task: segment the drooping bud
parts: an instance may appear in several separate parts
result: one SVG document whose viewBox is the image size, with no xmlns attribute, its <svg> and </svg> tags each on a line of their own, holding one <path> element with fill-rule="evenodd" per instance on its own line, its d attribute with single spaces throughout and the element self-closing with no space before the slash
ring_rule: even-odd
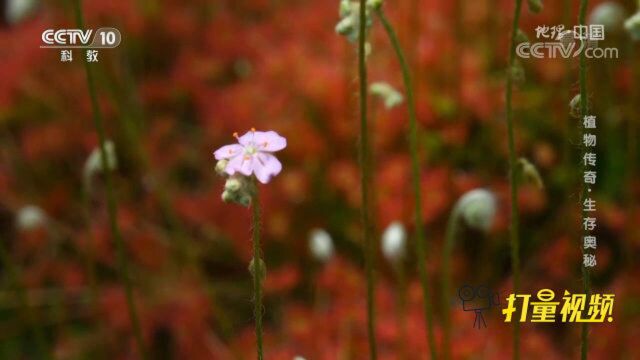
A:
<svg viewBox="0 0 640 360">
<path fill-rule="evenodd" d="M 386 82 L 376 82 L 371 84 L 369 88 L 370 93 L 379 97 L 383 100 L 386 109 L 390 109 L 402 103 L 403 99 L 403 95 Z"/>
<path fill-rule="evenodd" d="M 16 228 L 21 231 L 27 231 L 34 230 L 41 227 L 45 226 L 47 222 L 47 216 L 45 212 L 40 208 L 36 206 L 32 205 L 28 205 L 21 208 L 17 213 L 15 221 Z"/>
<path fill-rule="evenodd" d="M 531 11 L 533 13 L 539 13 L 542 11 L 543 5 L 542 0 L 527 0 L 529 11 Z"/>
<path fill-rule="evenodd" d="M 517 29 L 515 38 L 516 44 L 518 44 L 529 41 L 528 37 L 525 32 L 524 33 L 521 29 Z"/>
<path fill-rule="evenodd" d="M 589 24 L 596 25 L 604 25 L 606 33 L 616 32 L 622 29 L 626 16 L 626 11 L 619 3 L 611 1 L 606 1 L 596 6 L 591 12 L 589 16 Z"/>
<path fill-rule="evenodd" d="M 15 24 L 25 19 L 34 12 L 38 4 L 37 0 L 9 0 L 3 1 L 0 5 L 5 7 L 0 13 L 4 15 L 4 19 L 1 19 L 0 23 L 4 22 L 5 23 L 11 25 Z"/>
<path fill-rule="evenodd" d="M 310 232 L 309 239 L 309 249 L 312 256 L 317 260 L 321 262 L 325 262 L 332 258 L 334 253 L 334 248 L 332 239 L 328 232 L 322 229 L 314 229 Z"/>
<path fill-rule="evenodd" d="M 371 8 L 375 10 L 380 9 L 383 3 L 383 0 L 368 0 L 367 3 L 367 5 Z"/>
<path fill-rule="evenodd" d="M 394 263 L 400 260 L 405 256 L 406 246 L 406 231 L 402 223 L 395 221 L 390 224 L 385 230 L 382 236 L 382 253 L 390 262 Z"/>
<path fill-rule="evenodd" d="M 575 118 L 580 118 L 581 116 L 581 95 L 577 93 L 571 100 L 569 104 L 570 111 L 570 115 Z"/>
<path fill-rule="evenodd" d="M 538 170 L 528 159 L 524 158 L 520 158 L 519 161 L 524 179 L 526 181 L 535 184 L 538 188 L 543 189 L 544 187 L 544 183 L 540 174 Z"/>
<path fill-rule="evenodd" d="M 636 41 L 640 40 L 640 11 L 633 15 L 625 21 L 624 26 L 627 31 L 630 35 L 633 40 Z"/>
<path fill-rule="evenodd" d="M 85 163 L 83 173 L 86 188 L 91 188 L 91 180 L 94 175 L 103 173 L 104 171 L 101 147 L 99 145 L 93 149 Z M 113 171 L 117 169 L 118 163 L 114 143 L 110 140 L 105 140 L 104 147 L 106 158 L 106 164 L 108 171 Z"/>
<path fill-rule="evenodd" d="M 349 37 L 354 31 L 358 31 L 356 29 L 356 22 L 355 22 L 353 17 L 349 16 L 341 19 L 337 24 L 335 28 L 336 33 Z"/>
<path fill-rule="evenodd" d="M 497 208 L 495 195 L 489 191 L 484 189 L 475 189 L 464 194 L 458 201 L 456 205 L 455 210 L 467 225 L 471 228 L 482 231 L 488 231 L 493 224 Z"/>
</svg>

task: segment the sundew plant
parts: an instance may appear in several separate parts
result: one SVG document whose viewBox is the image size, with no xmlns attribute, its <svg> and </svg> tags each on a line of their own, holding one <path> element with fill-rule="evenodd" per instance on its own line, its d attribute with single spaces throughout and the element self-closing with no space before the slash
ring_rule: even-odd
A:
<svg viewBox="0 0 640 360">
<path fill-rule="evenodd" d="M 640 100 L 640 2 L 627 0 L 571 1 L 518 0 L 440 1 L 435 0 L 219 1 L 94 1 L 0 0 L 0 359 L 121 359 L 322 360 L 399 359 L 634 359 L 640 356 L 635 342 L 640 326 L 639 250 L 638 107 Z"/>
</svg>

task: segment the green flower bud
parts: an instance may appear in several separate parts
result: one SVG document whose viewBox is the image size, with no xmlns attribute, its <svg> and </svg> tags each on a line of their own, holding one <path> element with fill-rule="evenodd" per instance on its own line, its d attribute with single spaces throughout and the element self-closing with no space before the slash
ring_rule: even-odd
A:
<svg viewBox="0 0 640 360">
<path fill-rule="evenodd" d="M 380 9 L 383 3 L 383 0 L 368 0 L 367 2 L 367 6 L 375 10 Z"/>
<path fill-rule="evenodd" d="M 220 160 L 216 163 L 215 170 L 218 175 L 222 176 L 225 174 L 225 170 L 228 163 L 228 160 L 224 159 L 222 160 Z"/>
<path fill-rule="evenodd" d="M 225 190 L 229 191 L 230 192 L 238 192 L 241 188 L 243 184 L 243 182 L 237 177 L 231 177 L 226 181 L 225 186 Z"/>
<path fill-rule="evenodd" d="M 357 29 L 355 29 L 355 22 L 353 18 L 349 16 L 344 18 L 339 21 L 335 28 L 336 33 L 340 35 L 348 36 L 355 31 L 357 31 Z"/>
<path fill-rule="evenodd" d="M 525 32 L 524 33 L 521 29 L 517 29 L 515 38 L 516 44 L 518 44 L 529 41 L 528 37 Z"/>
<path fill-rule="evenodd" d="M 234 193 L 227 190 L 226 190 L 222 192 L 221 198 L 222 200 L 227 203 L 234 202 L 234 200 L 236 197 L 236 195 Z"/>
<path fill-rule="evenodd" d="M 536 14 L 541 12 L 543 7 L 542 0 L 527 0 L 529 10 L 533 13 L 537 13 Z"/>
</svg>

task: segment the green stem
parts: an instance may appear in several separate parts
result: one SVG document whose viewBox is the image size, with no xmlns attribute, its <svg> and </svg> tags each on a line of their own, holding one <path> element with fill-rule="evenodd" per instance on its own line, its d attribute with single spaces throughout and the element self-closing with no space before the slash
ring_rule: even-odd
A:
<svg viewBox="0 0 640 360">
<path fill-rule="evenodd" d="M 125 292 L 128 310 L 139 354 L 143 359 L 147 358 L 140 324 L 133 297 L 133 288 L 129 272 L 127 259 L 125 253 L 124 242 L 117 224 L 117 205 L 111 175 L 108 164 L 107 154 L 105 146 L 106 138 L 101 111 L 98 102 L 93 70 L 89 63 L 85 61 L 84 64 L 93 115 L 94 126 L 99 138 L 100 150 L 102 165 L 104 172 L 108 215 L 110 230 L 115 241 L 117 262 L 120 275 L 125 287 Z M 73 2 L 77 25 L 80 29 L 84 29 L 84 20 L 81 6 L 81 0 L 76 0 Z"/>
<path fill-rule="evenodd" d="M 17 294 L 19 305 L 25 316 L 30 327 L 35 340 L 36 349 L 41 359 L 50 359 L 51 357 L 47 349 L 44 335 L 42 331 L 42 326 L 37 321 L 33 310 L 29 304 L 27 293 L 21 282 L 17 267 L 13 262 L 7 250 L 4 246 L 5 242 L 0 239 L 0 260 L 6 272 L 10 286 L 13 286 Z"/>
<path fill-rule="evenodd" d="M 449 359 L 451 355 L 451 332 L 450 309 L 451 279 L 451 259 L 457 231 L 456 226 L 460 214 L 456 206 L 453 210 L 448 222 L 443 250 L 443 256 L 442 277 L 441 281 L 442 285 L 442 296 L 441 300 L 443 324 L 443 359 Z"/>
<path fill-rule="evenodd" d="M 261 249 L 260 242 L 261 230 L 260 205 L 258 193 L 258 188 L 254 179 L 254 192 L 251 205 L 252 211 L 252 227 L 253 249 L 253 268 L 252 273 L 253 277 L 255 329 L 257 348 L 257 360 L 263 360 L 263 340 L 262 317 L 263 313 L 262 308 L 262 296 L 263 262 L 261 258 Z"/>
<path fill-rule="evenodd" d="M 89 302 L 93 309 L 95 310 L 97 295 L 98 295 L 95 272 L 95 239 L 91 230 L 91 226 L 89 191 L 89 186 L 88 182 L 91 179 L 85 179 L 82 191 L 83 219 L 85 225 L 88 229 L 87 240 L 87 253 L 85 257 L 85 266 L 87 273 L 90 292 L 90 298 Z"/>
<path fill-rule="evenodd" d="M 428 277 L 426 267 L 426 245 L 423 230 L 424 226 L 423 221 L 422 210 L 420 180 L 420 161 L 418 151 L 418 128 L 415 101 L 409 68 L 397 37 L 396 33 L 381 9 L 377 9 L 376 12 L 384 27 L 394 49 L 402 70 L 403 80 L 407 97 L 408 110 L 409 114 L 409 151 L 411 156 L 412 178 L 412 184 L 415 210 L 414 211 L 415 218 L 416 246 L 418 267 L 423 293 L 423 298 L 425 322 L 427 327 L 427 335 L 432 360 L 437 358 L 436 347 L 433 326 L 433 317 L 431 305 L 429 298 L 428 281 Z"/>
<path fill-rule="evenodd" d="M 399 348 L 398 355 L 401 360 L 409 359 L 407 337 L 408 332 L 407 329 L 407 313 L 406 309 L 407 303 L 407 283 L 403 259 L 398 259 L 392 263 L 397 281 L 397 295 L 396 293 L 398 324 L 400 337 L 399 335 L 398 348 Z"/>
<path fill-rule="evenodd" d="M 511 38 L 510 40 L 509 69 L 506 82 L 506 117 L 508 136 L 509 163 L 510 173 L 509 177 L 511 198 L 510 225 L 511 258 L 513 273 L 513 293 L 518 293 L 520 283 L 519 224 L 518 193 L 516 153 L 515 147 L 513 117 L 512 100 L 513 82 L 511 74 L 511 68 L 515 65 L 516 47 L 516 36 L 519 26 L 521 11 L 522 0 L 515 0 L 515 5 Z M 520 359 L 520 346 L 519 322 L 513 322 L 513 359 Z"/>
<path fill-rule="evenodd" d="M 586 57 L 584 51 L 580 53 L 579 64 L 579 77 L 580 99 L 580 112 L 581 116 L 580 123 L 588 114 L 588 98 L 587 89 L 586 66 Z M 587 359 L 588 347 L 588 323 L 583 323 L 581 329 L 581 359 L 583 360 Z M 583 286 L 585 294 L 589 297 L 591 293 L 590 276 L 590 272 L 583 262 L 582 270 Z M 588 0 L 580 0 L 579 17 L 578 23 L 583 26 L 586 21 L 586 13 L 588 4 Z M 587 188 L 582 182 L 582 195 L 580 199 L 580 206 L 582 209 L 582 202 L 587 196 Z M 580 139 L 582 146 L 583 153 L 586 148 L 583 141 L 584 127 L 580 127 L 582 128 Z M 583 172 L 585 168 L 584 162 L 581 161 Z M 582 213 L 583 217 L 587 215 L 583 208 Z M 581 243 L 580 246 L 584 256 L 584 249 Z"/>
<path fill-rule="evenodd" d="M 369 199 L 371 178 L 370 163 L 370 149 L 367 116 L 367 76 L 365 47 L 367 15 L 367 11 L 366 0 L 360 0 L 358 50 L 359 91 L 360 95 L 359 101 L 360 115 L 360 149 L 359 154 L 361 170 L 361 194 L 362 198 L 361 211 L 361 218 L 364 235 L 365 268 L 367 280 L 367 305 L 368 335 L 370 359 L 377 359 L 375 328 L 375 285 L 374 272 L 375 250 L 373 246 L 372 235 L 372 225 L 370 219 Z"/>
</svg>

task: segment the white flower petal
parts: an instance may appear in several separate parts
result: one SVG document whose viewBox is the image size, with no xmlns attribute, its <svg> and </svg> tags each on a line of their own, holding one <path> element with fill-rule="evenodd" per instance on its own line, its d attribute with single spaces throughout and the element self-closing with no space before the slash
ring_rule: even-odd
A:
<svg viewBox="0 0 640 360">
<path fill-rule="evenodd" d="M 215 160 L 229 159 L 234 157 L 244 152 L 244 147 L 238 144 L 230 144 L 232 145 L 227 145 L 223 146 L 214 152 Z"/>
</svg>

